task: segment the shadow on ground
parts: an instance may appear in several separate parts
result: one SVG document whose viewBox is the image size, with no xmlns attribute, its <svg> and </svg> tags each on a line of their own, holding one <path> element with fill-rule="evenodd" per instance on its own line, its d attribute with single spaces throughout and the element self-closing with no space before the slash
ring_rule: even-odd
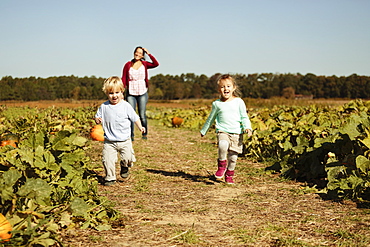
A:
<svg viewBox="0 0 370 247">
<path fill-rule="evenodd" d="M 185 179 L 185 180 L 189 180 L 195 182 L 200 182 L 204 183 L 208 185 L 212 185 L 219 182 L 219 181 L 216 180 L 212 174 L 211 176 L 211 174 L 207 176 L 195 175 L 190 174 L 183 171 L 178 171 L 174 172 L 161 170 L 149 169 L 147 169 L 147 173 L 148 172 L 156 174 L 160 174 L 164 176 L 177 177 L 181 177 Z"/>
</svg>

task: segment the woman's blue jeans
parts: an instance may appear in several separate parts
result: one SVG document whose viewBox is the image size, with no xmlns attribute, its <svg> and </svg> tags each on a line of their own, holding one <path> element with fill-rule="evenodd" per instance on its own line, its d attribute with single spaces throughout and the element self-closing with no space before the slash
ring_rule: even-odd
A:
<svg viewBox="0 0 370 247">
<path fill-rule="evenodd" d="M 145 136 L 146 136 L 148 132 L 147 123 L 146 111 L 146 107 L 148 100 L 148 92 L 145 93 L 145 94 L 137 96 L 128 94 L 127 97 L 127 101 L 133 108 L 136 112 L 136 104 L 138 108 L 138 115 L 139 115 L 142 126 L 145 127 L 146 131 L 147 132 L 142 135 Z M 131 136 L 133 139 L 134 135 L 134 130 L 135 126 L 133 122 L 131 125 Z"/>
</svg>

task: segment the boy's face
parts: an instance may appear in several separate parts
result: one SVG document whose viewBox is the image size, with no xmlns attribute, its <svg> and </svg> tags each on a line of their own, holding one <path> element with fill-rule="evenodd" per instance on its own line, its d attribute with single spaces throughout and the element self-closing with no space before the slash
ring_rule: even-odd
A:
<svg viewBox="0 0 370 247">
<path fill-rule="evenodd" d="M 119 103 L 123 98 L 123 92 L 118 88 L 114 88 L 107 93 L 108 99 L 110 102 L 110 104 L 114 105 Z"/>
</svg>

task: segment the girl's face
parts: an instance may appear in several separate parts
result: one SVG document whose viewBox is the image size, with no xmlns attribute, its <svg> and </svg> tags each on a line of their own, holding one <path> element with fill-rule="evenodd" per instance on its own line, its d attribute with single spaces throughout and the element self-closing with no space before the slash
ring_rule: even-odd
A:
<svg viewBox="0 0 370 247">
<path fill-rule="evenodd" d="M 115 105 L 119 103 L 120 103 L 123 98 L 123 93 L 117 88 L 116 88 L 112 89 L 112 90 L 108 92 L 107 97 L 108 95 L 108 99 L 110 102 L 110 104 Z"/>
<path fill-rule="evenodd" d="M 144 53 L 143 49 L 139 48 L 137 48 L 134 53 L 134 58 L 136 61 L 140 60 L 144 58 Z"/>
<path fill-rule="evenodd" d="M 236 89 L 236 88 L 232 81 L 228 79 L 223 79 L 225 80 L 221 80 L 218 85 L 218 89 L 221 96 L 221 100 L 224 101 L 228 101 L 233 99 L 234 97 L 234 95 L 233 94 Z"/>
</svg>

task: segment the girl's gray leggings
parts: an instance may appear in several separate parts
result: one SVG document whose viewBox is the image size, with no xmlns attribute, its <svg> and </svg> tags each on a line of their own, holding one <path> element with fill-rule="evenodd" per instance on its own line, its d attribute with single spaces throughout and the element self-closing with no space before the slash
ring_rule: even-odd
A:
<svg viewBox="0 0 370 247">
<path fill-rule="evenodd" d="M 233 151 L 230 151 L 229 148 L 229 142 L 225 140 L 220 140 L 218 144 L 218 159 L 221 160 L 226 160 L 226 158 L 228 162 L 228 166 L 227 169 L 232 171 L 235 170 L 237 158 L 238 158 L 238 153 Z"/>
</svg>

